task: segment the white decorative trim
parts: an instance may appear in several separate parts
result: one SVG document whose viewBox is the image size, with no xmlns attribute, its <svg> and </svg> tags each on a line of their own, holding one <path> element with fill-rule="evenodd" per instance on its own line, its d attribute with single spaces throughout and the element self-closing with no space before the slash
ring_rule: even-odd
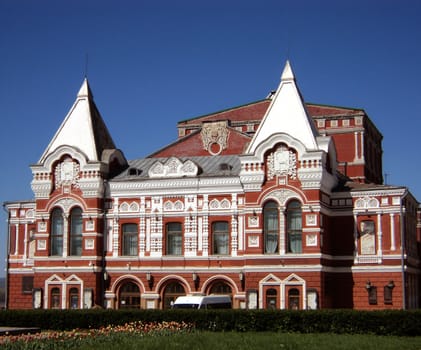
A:
<svg viewBox="0 0 421 350">
<path fill-rule="evenodd" d="M 171 157 L 164 163 L 157 161 L 152 165 L 148 172 L 149 178 L 174 177 L 184 177 L 182 176 L 193 177 L 198 174 L 198 167 L 193 161 L 189 160 L 183 162 L 176 157 Z"/>
<path fill-rule="evenodd" d="M 209 209 L 211 210 L 226 209 L 230 209 L 231 205 L 230 201 L 228 199 L 224 199 L 220 201 L 216 199 L 213 199 L 209 204 Z"/>
<path fill-rule="evenodd" d="M 293 179 L 296 179 L 297 174 L 296 161 L 296 154 L 285 146 L 280 146 L 276 151 L 271 153 L 268 157 L 268 179 L 274 178 L 275 176 L 288 175 Z"/>
<path fill-rule="evenodd" d="M 42 221 L 38 222 L 38 231 L 41 232 L 46 232 L 47 230 L 47 223 L 45 221 Z"/>
<path fill-rule="evenodd" d="M 37 250 L 46 250 L 46 240 L 39 240 L 41 239 L 37 240 Z"/>
<path fill-rule="evenodd" d="M 317 234 L 307 234 L 306 237 L 306 246 L 317 246 Z"/>
<path fill-rule="evenodd" d="M 360 198 L 355 201 L 355 208 L 361 209 L 362 208 L 366 209 L 367 208 L 378 208 L 379 206 L 379 201 L 375 198 L 367 196 L 366 197 Z"/>
<path fill-rule="evenodd" d="M 79 164 L 75 162 L 70 158 L 66 158 L 65 160 L 57 165 L 55 169 L 55 186 L 58 187 L 63 186 L 76 185 L 79 178 L 79 174 L 80 168 Z"/>
<path fill-rule="evenodd" d="M 316 226 L 317 224 L 317 215 L 315 214 L 307 214 L 306 217 L 306 225 L 309 226 Z"/>
<path fill-rule="evenodd" d="M 94 249 L 94 239 L 86 239 L 85 242 L 85 248 L 86 250 L 90 250 Z"/>
<path fill-rule="evenodd" d="M 182 201 L 178 200 L 175 202 L 173 202 L 169 200 L 164 203 L 164 211 L 183 211 L 184 209 L 184 205 Z"/>
<path fill-rule="evenodd" d="M 255 247 L 259 247 L 259 236 L 257 235 L 248 235 L 247 245 L 252 248 Z"/>
<path fill-rule="evenodd" d="M 248 227 L 259 227 L 259 217 L 257 216 L 249 216 L 248 219 Z"/>
</svg>

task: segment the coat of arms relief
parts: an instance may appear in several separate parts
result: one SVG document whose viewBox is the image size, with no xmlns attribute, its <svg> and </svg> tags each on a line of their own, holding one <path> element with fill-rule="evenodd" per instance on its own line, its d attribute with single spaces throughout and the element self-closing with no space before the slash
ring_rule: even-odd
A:
<svg viewBox="0 0 421 350">
<path fill-rule="evenodd" d="M 75 162 L 69 157 L 65 159 L 55 167 L 55 186 L 58 187 L 63 186 L 76 185 L 79 178 L 79 174 L 80 168 L 79 164 Z"/>
<path fill-rule="evenodd" d="M 203 145 L 203 148 L 208 151 L 212 155 L 219 155 L 223 150 L 227 148 L 227 144 L 229 133 L 227 126 L 227 121 L 217 121 L 219 122 L 204 123 L 202 127 L 201 133 Z"/>
<path fill-rule="evenodd" d="M 296 159 L 296 154 L 285 146 L 280 146 L 277 150 L 271 153 L 268 157 L 268 179 L 272 179 L 276 176 L 289 176 L 293 179 L 296 179 L 297 174 Z"/>
</svg>

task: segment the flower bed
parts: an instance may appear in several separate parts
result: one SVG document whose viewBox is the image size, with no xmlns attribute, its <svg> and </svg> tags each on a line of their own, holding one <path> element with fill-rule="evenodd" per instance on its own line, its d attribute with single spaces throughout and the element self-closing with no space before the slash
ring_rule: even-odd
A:
<svg viewBox="0 0 421 350">
<path fill-rule="evenodd" d="M 96 329 L 86 330 L 76 329 L 72 331 L 46 331 L 35 334 L 13 335 L 5 335 L 0 337 L 0 347 L 3 349 L 8 349 L 12 350 L 17 349 L 66 349 L 77 348 L 80 341 L 88 339 L 94 339 L 100 337 L 110 337 L 111 340 L 113 335 L 124 334 L 129 334 L 141 336 L 145 335 L 158 336 L 163 336 L 178 333 L 185 333 L 194 330 L 194 325 L 190 323 L 170 321 L 171 322 L 147 322 L 135 321 L 123 325 L 113 326 L 112 325 L 95 330 Z"/>
</svg>

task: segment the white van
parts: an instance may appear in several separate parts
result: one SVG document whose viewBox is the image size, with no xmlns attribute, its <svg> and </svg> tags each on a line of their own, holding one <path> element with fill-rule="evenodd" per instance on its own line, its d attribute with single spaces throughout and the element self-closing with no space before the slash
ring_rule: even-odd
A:
<svg viewBox="0 0 421 350">
<path fill-rule="evenodd" d="M 191 295 L 181 296 L 176 299 L 172 306 L 173 308 L 188 309 L 228 309 L 232 308 L 232 304 L 230 296 L 226 295 L 217 295 L 211 294 L 213 295 L 202 296 L 204 295 Z"/>
</svg>

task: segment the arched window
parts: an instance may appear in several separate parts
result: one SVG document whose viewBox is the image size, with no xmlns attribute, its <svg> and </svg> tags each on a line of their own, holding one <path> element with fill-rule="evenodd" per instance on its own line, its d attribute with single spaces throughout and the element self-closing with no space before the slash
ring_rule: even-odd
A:
<svg viewBox="0 0 421 350">
<path fill-rule="evenodd" d="M 177 298 L 177 297 L 185 295 L 186 293 L 183 286 L 178 282 L 170 282 L 165 288 L 163 294 L 163 308 L 166 309 L 171 308 L 171 307 L 173 303 Z"/>
<path fill-rule="evenodd" d="M 140 308 L 140 290 L 138 286 L 134 283 L 132 282 L 127 282 L 120 288 L 119 295 L 119 308 Z"/>
<path fill-rule="evenodd" d="M 166 255 L 182 255 L 182 227 L 181 223 L 175 222 L 171 222 L 173 223 L 167 223 L 166 226 Z"/>
<path fill-rule="evenodd" d="M 230 295 L 232 294 L 232 290 L 230 286 L 225 282 L 221 281 L 214 283 L 210 289 L 210 293 L 208 294 L 219 294 Z"/>
<path fill-rule="evenodd" d="M 218 255 L 225 255 L 229 254 L 229 241 L 228 222 L 219 221 L 212 223 L 212 236 L 213 246 L 212 253 Z"/>
<path fill-rule="evenodd" d="M 277 307 L 277 290 L 273 288 L 271 288 L 266 291 L 266 309 L 276 309 Z"/>
<path fill-rule="evenodd" d="M 69 251 L 69 255 L 76 256 L 82 256 L 82 226 L 83 228 L 82 219 L 82 212 L 81 208 L 77 207 L 71 210 L 70 217 L 70 227 L 69 240 L 70 244 Z"/>
<path fill-rule="evenodd" d="M 122 255 L 125 256 L 134 256 L 138 255 L 138 231 L 137 224 L 131 223 L 127 223 L 129 224 L 123 224 L 122 227 Z"/>
<path fill-rule="evenodd" d="M 57 287 L 55 287 L 51 289 L 50 296 L 50 304 L 52 309 L 60 309 L 61 307 L 61 298 L 60 289 Z"/>
<path fill-rule="evenodd" d="M 265 204 L 263 209 L 264 221 L 264 252 L 268 254 L 273 254 L 278 252 L 279 232 L 279 213 L 278 206 L 275 202 L 271 201 Z"/>
<path fill-rule="evenodd" d="M 51 219 L 50 242 L 50 255 L 55 256 L 61 256 L 63 253 L 63 246 L 64 224 L 64 217 L 63 210 L 59 208 L 55 208 L 51 214 Z"/>
<path fill-rule="evenodd" d="M 298 289 L 294 288 L 288 291 L 288 309 L 294 310 L 298 310 L 299 308 L 300 303 L 299 302 L 300 294 Z"/>
<path fill-rule="evenodd" d="M 302 215 L 301 204 L 298 200 L 294 200 L 289 202 L 287 206 L 287 211 L 286 215 L 287 223 L 287 239 L 288 247 L 287 251 L 290 253 L 302 253 Z"/>
<path fill-rule="evenodd" d="M 79 307 L 79 292 L 78 288 L 70 288 L 69 293 L 69 308 L 72 309 L 78 309 Z"/>
</svg>

